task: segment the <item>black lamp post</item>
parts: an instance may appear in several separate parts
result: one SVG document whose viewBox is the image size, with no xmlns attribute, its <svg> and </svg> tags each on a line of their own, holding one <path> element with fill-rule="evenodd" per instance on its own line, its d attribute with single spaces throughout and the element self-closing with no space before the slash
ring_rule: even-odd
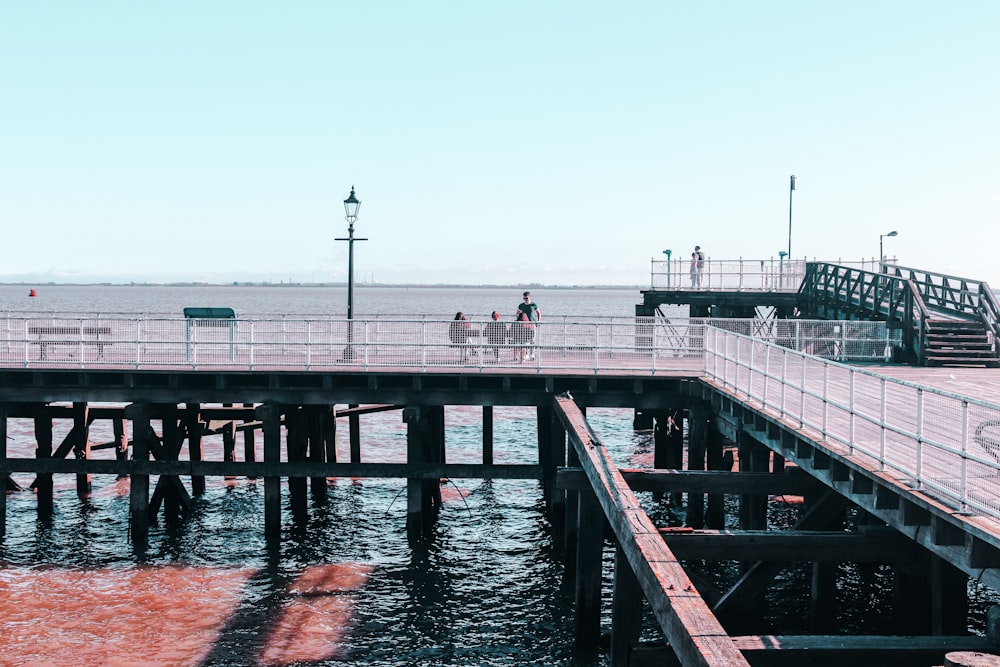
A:
<svg viewBox="0 0 1000 667">
<path fill-rule="evenodd" d="M 883 246 L 883 239 L 886 237 L 893 237 L 897 236 L 898 232 L 894 230 L 884 234 L 880 234 L 880 243 L 879 266 L 880 272 L 882 272 L 882 265 L 884 261 Z"/>
<path fill-rule="evenodd" d="M 792 257 L 791 252 L 792 218 L 792 197 L 796 187 L 796 176 L 791 174 L 790 179 L 789 204 L 789 214 L 788 237 L 787 255 L 790 262 Z"/>
<path fill-rule="evenodd" d="M 353 320 L 353 242 L 358 241 L 364 241 L 368 238 L 354 238 L 354 224 L 357 220 L 360 201 L 355 194 L 353 184 L 349 197 L 343 201 L 347 220 L 349 225 L 347 238 L 336 238 L 337 241 L 347 241 L 349 250 L 348 269 L 348 287 L 347 320 Z M 353 341 L 353 324 L 349 322 L 348 327 L 348 346 L 344 352 L 344 358 L 349 359 L 353 358 L 353 349 L 350 345 Z"/>
</svg>

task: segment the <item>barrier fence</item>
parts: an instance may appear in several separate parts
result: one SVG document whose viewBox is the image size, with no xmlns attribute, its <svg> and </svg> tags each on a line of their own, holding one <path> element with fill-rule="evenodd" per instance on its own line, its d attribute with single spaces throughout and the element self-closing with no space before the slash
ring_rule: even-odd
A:
<svg viewBox="0 0 1000 667">
<path fill-rule="evenodd" d="M 705 326 L 711 324 L 832 359 L 857 362 L 888 360 L 899 343 L 899 331 L 889 331 L 883 322 L 865 322 L 644 317 L 546 320 L 527 332 L 503 322 L 504 334 L 496 336 L 487 322 L 438 319 L 355 319 L 239 318 L 231 319 L 130 316 L 68 317 L 59 316 L 25 317 L 0 318 L 0 367 L 23 367 L 249 369 L 317 370 L 344 366 L 430 368 L 459 366 L 480 368 L 527 367 L 542 370 L 578 370 L 592 372 L 623 370 L 656 372 L 678 367 L 678 360 L 690 360 L 684 368 L 696 368 L 703 353 Z"/>
<path fill-rule="evenodd" d="M 951 506 L 1000 519 L 1000 406 L 891 378 L 796 351 L 762 339 L 745 336 L 717 327 L 706 327 L 704 352 L 706 376 L 779 418 L 793 421 L 812 438 L 865 460 L 874 467 L 910 482 L 918 489 L 940 498 Z"/>
</svg>

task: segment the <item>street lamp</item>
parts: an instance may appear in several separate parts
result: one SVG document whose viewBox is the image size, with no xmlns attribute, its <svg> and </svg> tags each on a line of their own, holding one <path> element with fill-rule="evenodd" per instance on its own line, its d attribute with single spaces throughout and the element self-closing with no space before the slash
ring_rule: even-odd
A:
<svg viewBox="0 0 1000 667">
<path fill-rule="evenodd" d="M 344 352 L 344 359 L 353 359 L 354 354 L 351 345 L 353 338 L 353 315 L 353 242 L 358 241 L 364 241 L 368 238 L 354 238 L 354 224 L 357 219 L 361 201 L 356 198 L 354 186 L 352 185 L 349 197 L 343 201 L 347 220 L 349 225 L 347 238 L 336 238 L 337 241 L 347 241 L 349 250 L 348 267 L 348 300 L 347 304 L 348 334 L 348 346 Z"/>
<path fill-rule="evenodd" d="M 883 245 L 883 239 L 886 237 L 893 237 L 897 236 L 898 232 L 894 230 L 884 234 L 880 234 L 880 245 L 879 264 L 880 272 L 882 272 L 882 263 L 884 262 Z"/>
<path fill-rule="evenodd" d="M 779 287 L 783 289 L 784 285 L 783 274 L 783 266 L 785 258 L 789 254 L 783 250 L 778 252 L 779 256 Z"/>
<path fill-rule="evenodd" d="M 791 174 L 790 179 L 789 204 L 789 214 L 788 237 L 787 256 L 791 259 L 791 244 L 792 222 L 792 194 L 796 188 L 796 176 Z"/>
<path fill-rule="evenodd" d="M 670 272 L 671 270 L 671 259 L 672 249 L 666 249 L 662 251 L 667 257 L 667 287 L 670 288 L 671 278 Z"/>
</svg>

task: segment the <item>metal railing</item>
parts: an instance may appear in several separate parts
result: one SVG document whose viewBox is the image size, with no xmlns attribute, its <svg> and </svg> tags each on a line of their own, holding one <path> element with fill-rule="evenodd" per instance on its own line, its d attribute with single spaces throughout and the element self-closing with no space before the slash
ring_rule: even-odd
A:
<svg viewBox="0 0 1000 667">
<path fill-rule="evenodd" d="M 784 292 L 796 292 L 806 273 L 807 259 L 782 258 L 719 260 L 706 258 L 700 271 L 692 274 L 690 258 L 651 260 L 651 289 L 672 290 L 710 290 Z M 855 269 L 878 272 L 880 264 L 876 259 L 851 262 L 833 261 L 829 263 Z M 893 261 L 887 261 L 886 265 L 891 266 Z"/>
<path fill-rule="evenodd" d="M 797 424 L 799 430 L 831 448 L 865 460 L 874 467 L 910 482 L 914 487 L 950 503 L 960 511 L 974 511 L 1000 520 L 1000 406 L 891 378 L 796 351 L 768 342 L 710 326 L 705 328 L 705 375 L 723 387 L 755 403 L 759 409 Z"/>
<path fill-rule="evenodd" d="M 678 360 L 691 360 L 684 367 L 697 368 L 704 346 L 704 328 L 708 323 L 841 361 L 886 361 L 899 344 L 898 331 L 889 331 L 884 323 L 872 322 L 641 317 L 546 321 L 538 324 L 532 336 L 523 338 L 508 330 L 501 340 L 491 335 L 487 322 L 470 321 L 467 333 L 456 339 L 449 335 L 454 319 L 298 319 L 287 317 L 272 319 L 219 319 L 127 317 L 48 317 L 0 318 L 0 367 L 47 368 L 106 368 L 275 369 L 316 370 L 342 367 L 473 368 L 520 368 L 576 370 L 592 372 L 624 370 L 655 372 L 679 367 Z"/>
</svg>

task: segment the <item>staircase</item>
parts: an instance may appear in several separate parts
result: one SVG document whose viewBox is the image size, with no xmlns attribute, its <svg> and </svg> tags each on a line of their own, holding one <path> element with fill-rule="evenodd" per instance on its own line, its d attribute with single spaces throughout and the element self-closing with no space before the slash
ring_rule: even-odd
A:
<svg viewBox="0 0 1000 667">
<path fill-rule="evenodd" d="M 924 359 L 923 363 L 927 366 L 955 366 L 1000 367 L 1000 358 L 994 344 L 993 338 L 983 322 L 945 319 L 931 319 L 926 321 L 927 331 Z"/>
</svg>

